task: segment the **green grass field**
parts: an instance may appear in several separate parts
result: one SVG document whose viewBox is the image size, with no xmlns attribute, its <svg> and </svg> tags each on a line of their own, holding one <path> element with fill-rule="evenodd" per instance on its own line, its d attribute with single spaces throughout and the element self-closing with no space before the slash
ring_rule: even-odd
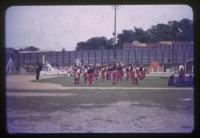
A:
<svg viewBox="0 0 200 138">
<path fill-rule="evenodd" d="M 116 85 L 113 85 L 111 80 L 104 80 L 103 82 L 101 78 L 98 78 L 98 80 L 94 80 L 93 84 L 89 87 L 168 87 L 168 77 L 150 76 L 146 76 L 144 80 L 139 80 L 139 85 L 133 85 L 130 80 L 126 80 L 124 77 L 123 79 L 120 83 L 119 81 Z M 83 78 L 81 78 L 80 83 L 79 85 L 74 85 L 73 82 L 74 82 L 73 77 L 65 78 L 67 77 L 55 77 L 53 78 L 49 78 L 37 80 L 38 81 L 34 80 L 32 82 L 48 83 L 59 84 L 64 87 L 75 87 L 73 86 L 80 87 L 87 87 L 88 85 L 84 83 Z"/>
</svg>

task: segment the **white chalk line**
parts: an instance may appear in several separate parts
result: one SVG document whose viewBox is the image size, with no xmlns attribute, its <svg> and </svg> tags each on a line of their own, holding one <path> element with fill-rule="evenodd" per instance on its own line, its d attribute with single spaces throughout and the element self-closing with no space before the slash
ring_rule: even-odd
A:
<svg viewBox="0 0 200 138">
<path fill-rule="evenodd" d="M 45 92 L 40 93 L 28 92 L 29 93 L 21 92 L 13 92 L 11 93 L 7 93 L 6 95 L 10 97 L 10 96 L 17 97 L 33 97 L 31 96 L 37 97 L 41 97 L 50 96 L 55 97 L 60 96 L 64 97 L 68 96 L 72 96 L 75 94 L 71 93 L 55 93 L 57 92 L 53 93 L 48 93 L 50 92 L 44 93 Z"/>
<path fill-rule="evenodd" d="M 123 90 L 193 90 L 193 87 L 186 88 L 185 86 L 185 88 L 181 87 L 183 88 L 171 87 L 63 87 L 63 90 L 67 89 L 66 90 L 70 89 L 68 90 L 74 90 L 72 89 L 77 90 L 81 90 L 83 89 L 88 90 L 92 89 L 93 90 L 97 89 L 102 90 L 110 90 L 108 89 L 116 90 L 120 90 L 118 89 Z"/>
<path fill-rule="evenodd" d="M 195 88 L 191 87 L 95 87 L 91 86 L 93 87 L 70 87 L 54 88 L 57 90 L 81 90 L 85 89 L 86 90 L 91 90 L 89 89 L 93 90 L 97 89 L 102 90 L 110 90 L 108 89 L 116 90 L 120 90 L 118 89 L 125 90 L 192 90 Z M 46 89 L 41 88 L 41 90 L 55 90 L 51 88 L 44 88 Z M 22 89 L 25 90 L 36 90 L 36 91 L 39 89 L 34 89 L 34 88 L 32 89 Z"/>
</svg>

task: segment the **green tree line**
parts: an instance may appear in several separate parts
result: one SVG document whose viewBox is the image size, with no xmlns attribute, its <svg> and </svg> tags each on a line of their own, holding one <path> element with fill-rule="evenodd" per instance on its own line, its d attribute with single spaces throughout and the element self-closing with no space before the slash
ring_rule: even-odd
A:
<svg viewBox="0 0 200 138">
<path fill-rule="evenodd" d="M 161 41 L 193 41 L 193 21 L 183 18 L 185 19 L 183 19 L 179 21 L 170 21 L 166 24 L 159 24 L 155 25 L 148 29 L 146 31 L 141 28 L 134 27 L 133 30 L 128 30 L 124 29 L 122 32 L 117 35 L 117 45 L 113 46 L 113 38 L 109 39 L 105 37 L 93 37 L 89 39 L 86 41 L 77 43 L 76 50 L 82 50 L 101 49 L 111 49 L 114 47 L 121 48 L 122 48 L 124 43 L 131 43 L 134 41 L 138 41 L 144 43 L 155 43 Z"/>
</svg>

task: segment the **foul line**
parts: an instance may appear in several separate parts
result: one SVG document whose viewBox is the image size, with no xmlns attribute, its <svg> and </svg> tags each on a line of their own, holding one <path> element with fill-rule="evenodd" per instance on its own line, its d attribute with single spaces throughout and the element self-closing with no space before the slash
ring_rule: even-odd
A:
<svg viewBox="0 0 200 138">
<path fill-rule="evenodd" d="M 23 89 L 23 91 L 25 90 L 30 91 L 30 90 L 32 91 L 37 90 L 35 91 L 39 90 L 41 91 L 45 90 L 43 91 L 48 90 L 99 90 L 97 89 L 102 90 L 192 90 L 195 88 L 191 87 L 61 87 L 53 89 L 51 88 L 42 88 L 41 86 L 41 89 L 33 89 L 35 88 L 31 89 L 30 88 L 28 89 Z M 8 89 L 7 89 L 8 91 L 10 90 Z M 15 90 L 11 90 L 14 91 L 15 91 Z M 17 90 L 19 89 L 15 89 Z"/>
<path fill-rule="evenodd" d="M 47 93 L 49 92 L 45 93 L 45 92 L 40 93 L 28 92 L 29 93 L 21 92 L 13 92 L 11 93 L 7 93 L 6 95 L 10 97 L 10 96 L 17 97 L 33 97 L 31 96 L 38 97 L 51 96 L 55 97 L 60 96 L 64 97 L 68 96 L 72 96 L 75 94 L 71 93 Z"/>
<path fill-rule="evenodd" d="M 120 89 L 125 90 L 151 90 L 149 89 L 154 90 L 193 90 L 193 88 L 179 88 L 171 87 L 173 88 L 169 87 L 171 88 L 167 87 L 65 87 L 62 89 L 87 89 L 85 90 L 90 89 L 97 89 L 104 90 L 111 89 L 116 90 Z"/>
</svg>

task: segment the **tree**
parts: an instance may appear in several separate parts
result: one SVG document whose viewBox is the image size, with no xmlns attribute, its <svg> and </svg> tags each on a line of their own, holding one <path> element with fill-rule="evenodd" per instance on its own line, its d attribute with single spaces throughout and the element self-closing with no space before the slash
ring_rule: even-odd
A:
<svg viewBox="0 0 200 138">
<path fill-rule="evenodd" d="M 108 49 L 112 48 L 112 40 L 109 40 L 104 37 L 94 37 L 90 39 L 85 42 L 81 42 L 77 43 L 76 50 L 90 50 L 94 49 L 92 50 L 97 49 Z"/>
<path fill-rule="evenodd" d="M 132 30 L 123 30 L 122 33 L 118 34 L 118 43 L 120 48 L 122 48 L 123 44 L 126 43 L 132 43 L 134 41 L 147 42 L 148 40 L 148 36 L 146 32 L 141 28 L 134 27 L 134 31 Z"/>
<path fill-rule="evenodd" d="M 87 43 L 85 42 L 79 42 L 78 44 L 77 42 L 76 50 L 80 50 L 87 49 Z"/>
<path fill-rule="evenodd" d="M 193 22 L 187 19 L 182 19 L 179 23 L 179 28 L 177 28 L 177 32 L 178 34 L 177 38 L 180 40 L 184 40 L 191 41 L 193 40 Z"/>
<path fill-rule="evenodd" d="M 135 35 L 133 31 L 131 30 L 123 30 L 123 32 L 119 34 L 118 33 L 117 39 L 118 37 L 118 44 L 121 49 L 122 47 L 124 42 L 125 43 L 131 43 L 134 39 L 135 41 Z"/>
<path fill-rule="evenodd" d="M 134 30 L 123 30 L 122 33 L 118 34 L 118 44 L 122 47 L 124 43 L 132 43 L 133 41 L 137 41 L 145 43 L 153 43 L 161 41 L 173 41 L 171 40 L 180 41 L 192 41 L 193 39 L 193 23 L 191 20 L 187 19 L 183 19 L 179 21 L 171 21 L 166 24 L 158 24 L 153 26 L 145 31 L 141 28 L 134 27 Z"/>
<path fill-rule="evenodd" d="M 168 22 L 168 25 L 171 27 L 173 34 L 172 36 L 174 40 L 179 41 L 192 41 L 193 39 L 193 22 L 191 20 L 187 19 L 182 19 L 182 20 L 178 22 L 176 21 L 172 21 Z"/>
<path fill-rule="evenodd" d="M 192 41 L 193 39 L 193 23 L 191 20 L 187 19 L 183 19 L 179 21 L 171 21 L 166 24 L 158 24 L 153 26 L 145 31 L 141 28 L 134 27 L 134 29 L 132 30 L 128 30 L 124 29 L 122 32 L 117 35 L 118 40 L 116 45 L 114 47 L 113 43 L 113 39 L 108 39 L 105 37 L 94 37 L 90 39 L 85 42 L 81 42 L 77 43 L 77 45 L 76 50 L 101 49 L 120 48 L 122 48 L 124 43 L 131 43 L 134 41 L 138 41 L 144 43 L 155 43 L 161 41 L 173 41 L 171 40 L 178 41 Z"/>
<path fill-rule="evenodd" d="M 147 42 L 148 38 L 147 33 L 141 28 L 134 27 L 135 33 L 135 40 L 145 43 L 143 42 Z"/>
<path fill-rule="evenodd" d="M 156 26 L 152 26 L 152 29 L 151 27 L 150 32 L 152 32 L 152 36 L 153 40 L 152 40 L 153 42 L 164 41 L 171 41 L 173 36 L 173 34 L 172 30 L 169 25 L 163 24 L 157 24 Z"/>
</svg>

